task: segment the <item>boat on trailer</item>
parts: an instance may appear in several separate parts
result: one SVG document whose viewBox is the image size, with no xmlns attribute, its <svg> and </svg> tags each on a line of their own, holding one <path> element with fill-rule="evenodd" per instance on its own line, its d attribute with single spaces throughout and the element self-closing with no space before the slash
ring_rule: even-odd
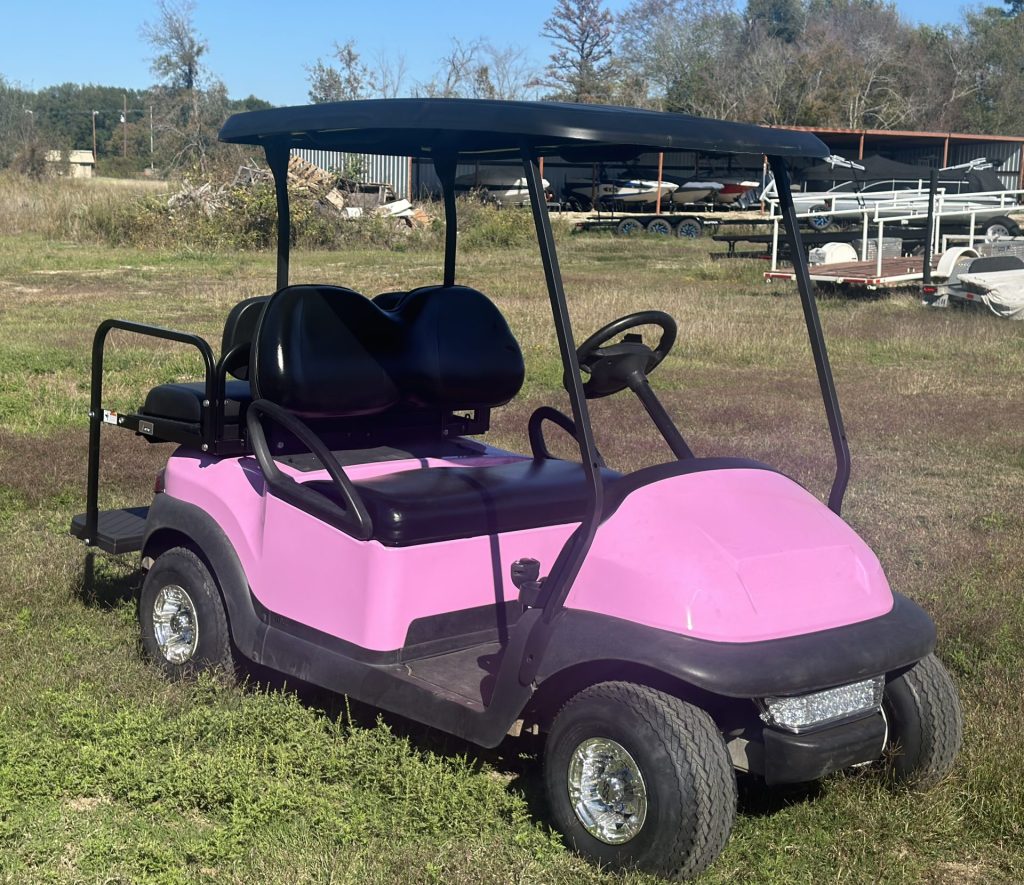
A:
<svg viewBox="0 0 1024 885">
<path fill-rule="evenodd" d="M 565 185 L 565 190 L 569 198 L 597 208 L 622 206 L 636 206 L 655 204 L 659 198 L 666 200 L 677 191 L 679 185 L 668 181 L 661 181 L 637 178 L 568 180 Z"/>
<path fill-rule="evenodd" d="M 497 166 L 481 166 L 472 172 L 457 176 L 455 180 L 455 190 L 459 193 L 469 193 L 476 192 L 482 194 L 487 201 L 503 206 L 528 206 L 530 202 L 530 195 L 527 181 L 519 169 Z M 550 182 L 543 178 L 542 183 L 545 193 L 550 195 Z"/>
</svg>

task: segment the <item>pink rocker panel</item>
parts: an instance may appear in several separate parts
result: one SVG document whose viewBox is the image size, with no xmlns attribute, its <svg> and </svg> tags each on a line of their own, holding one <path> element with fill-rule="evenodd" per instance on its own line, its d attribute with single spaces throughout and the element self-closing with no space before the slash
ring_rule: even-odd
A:
<svg viewBox="0 0 1024 885">
<path fill-rule="evenodd" d="M 568 607 L 617 617 L 690 636 L 722 642 L 751 642 L 811 632 L 879 616 L 890 610 L 893 598 L 877 558 L 850 527 L 795 482 L 767 470 L 732 469 L 705 471 L 671 478 L 634 490 L 599 529 L 592 548 L 566 603 Z M 254 458 L 216 459 L 180 450 L 168 463 L 165 492 L 204 509 L 225 532 L 236 551 L 255 597 L 268 610 L 370 650 L 400 649 L 413 619 L 516 599 L 518 592 L 509 578 L 510 563 L 526 555 L 540 560 L 546 573 L 576 523 L 399 548 L 357 540 L 265 492 L 262 475 Z M 414 459 L 345 467 L 353 480 L 421 467 L 482 466 L 510 461 L 508 453 L 485 448 L 479 456 L 447 459 Z M 300 481 L 327 478 L 325 471 L 292 474 Z"/>
</svg>

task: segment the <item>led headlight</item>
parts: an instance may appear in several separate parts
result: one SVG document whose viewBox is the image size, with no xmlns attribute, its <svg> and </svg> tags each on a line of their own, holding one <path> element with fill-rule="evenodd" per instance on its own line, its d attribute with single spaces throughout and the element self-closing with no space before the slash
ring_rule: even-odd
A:
<svg viewBox="0 0 1024 885">
<path fill-rule="evenodd" d="M 867 713 L 880 707 L 884 688 L 884 677 L 878 676 L 864 681 L 804 695 L 788 697 L 765 697 L 758 702 L 762 710 L 761 717 L 767 723 L 795 732 L 818 727 L 860 714 Z"/>
</svg>

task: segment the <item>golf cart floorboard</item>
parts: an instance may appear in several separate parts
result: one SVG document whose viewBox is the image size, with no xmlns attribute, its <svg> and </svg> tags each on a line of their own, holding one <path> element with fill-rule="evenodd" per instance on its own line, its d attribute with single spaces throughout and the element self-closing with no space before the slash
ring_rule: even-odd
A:
<svg viewBox="0 0 1024 885">
<path fill-rule="evenodd" d="M 98 515 L 97 530 L 93 539 L 86 536 L 86 514 L 79 514 L 73 517 L 70 529 L 72 535 L 111 554 L 122 554 L 141 550 L 149 506 L 101 511 Z"/>
<path fill-rule="evenodd" d="M 432 693 L 482 711 L 490 702 L 497 673 L 505 651 L 505 646 L 496 640 L 443 654 L 411 661 L 389 667 L 395 673 L 408 681 L 429 689 Z"/>
</svg>

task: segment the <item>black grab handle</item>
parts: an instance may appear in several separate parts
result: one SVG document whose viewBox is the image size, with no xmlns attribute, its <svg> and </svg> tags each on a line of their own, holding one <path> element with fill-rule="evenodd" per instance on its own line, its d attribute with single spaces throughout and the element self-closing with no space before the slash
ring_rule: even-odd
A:
<svg viewBox="0 0 1024 885">
<path fill-rule="evenodd" d="M 534 459 L 538 460 L 555 459 L 554 455 L 548 450 L 543 431 L 543 421 L 550 421 L 564 430 L 575 439 L 578 439 L 576 424 L 571 418 L 555 408 L 548 406 L 542 406 L 533 412 L 528 423 L 528 432 L 531 449 Z M 598 462 L 601 467 L 606 466 L 604 460 L 599 451 L 595 450 Z"/>
<path fill-rule="evenodd" d="M 268 487 L 275 495 L 307 512 L 311 513 L 359 540 L 368 540 L 372 535 L 372 521 L 355 488 L 332 454 L 308 426 L 291 413 L 272 402 L 264 399 L 257 399 L 250 404 L 247 410 L 246 421 L 250 445 L 262 471 Z M 340 507 L 324 495 L 299 483 L 279 469 L 270 452 L 260 418 L 261 414 L 268 417 L 294 435 L 320 462 L 329 474 L 345 505 Z"/>
</svg>

